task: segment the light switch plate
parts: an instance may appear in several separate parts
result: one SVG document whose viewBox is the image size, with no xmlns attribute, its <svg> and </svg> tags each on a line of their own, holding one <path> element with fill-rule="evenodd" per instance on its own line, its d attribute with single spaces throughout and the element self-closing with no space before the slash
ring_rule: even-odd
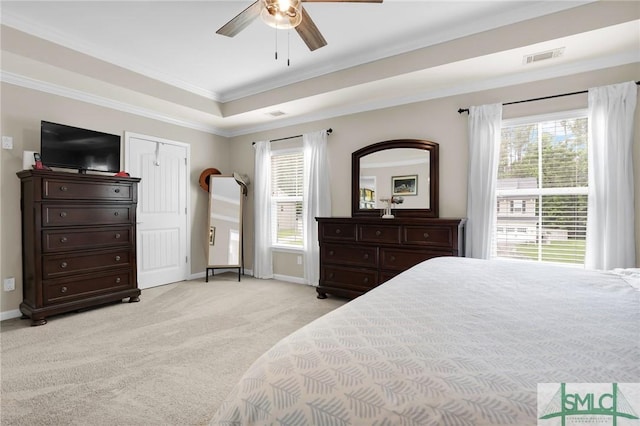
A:
<svg viewBox="0 0 640 426">
<path fill-rule="evenodd" d="M 13 277 L 9 277 L 11 278 L 5 278 L 4 281 L 4 291 L 14 291 L 15 289 L 15 278 Z"/>
<path fill-rule="evenodd" d="M 2 136 L 2 149 L 13 149 L 13 138 L 9 136 Z"/>
</svg>

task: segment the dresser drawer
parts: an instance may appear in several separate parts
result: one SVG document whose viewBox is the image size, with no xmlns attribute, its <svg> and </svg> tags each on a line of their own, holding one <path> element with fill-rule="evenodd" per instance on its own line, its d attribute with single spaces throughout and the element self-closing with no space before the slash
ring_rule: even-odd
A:
<svg viewBox="0 0 640 426">
<path fill-rule="evenodd" d="M 62 280 L 54 280 L 47 282 L 44 288 L 44 298 L 47 305 L 67 302 L 103 294 L 108 294 L 120 290 L 124 290 L 137 287 L 134 282 L 132 273 L 126 269 L 106 274 L 101 274 L 85 275 L 74 278 Z"/>
<path fill-rule="evenodd" d="M 378 274 L 376 270 L 370 270 L 336 266 L 330 266 L 324 265 L 321 269 L 321 274 L 320 281 L 323 286 L 342 288 L 348 290 L 363 291 L 367 291 L 378 285 Z"/>
<path fill-rule="evenodd" d="M 453 245 L 452 227 L 434 226 L 412 226 L 408 225 L 403 227 L 403 243 L 415 245 L 430 246 L 434 246 L 451 248 Z"/>
<path fill-rule="evenodd" d="M 50 226 L 101 225 L 133 223 L 135 208 L 130 205 L 119 206 L 117 205 L 92 205 L 88 206 L 84 205 L 42 205 L 42 227 Z"/>
<path fill-rule="evenodd" d="M 383 269 L 403 271 L 425 260 L 435 257 L 452 255 L 452 251 L 434 251 L 406 250 L 391 248 L 380 248 L 380 267 Z"/>
<path fill-rule="evenodd" d="M 355 241 L 356 237 L 356 225 L 347 223 L 322 223 L 319 227 L 319 239 L 324 240 Z"/>
<path fill-rule="evenodd" d="M 113 183 L 77 182 L 61 179 L 43 179 L 43 199 L 77 200 L 93 200 L 128 201 L 132 200 L 132 185 L 124 183 Z"/>
<path fill-rule="evenodd" d="M 359 241 L 366 242 L 379 243 L 398 244 L 400 241 L 400 227 L 397 225 L 370 225 L 361 225 L 358 227 L 359 233 Z"/>
<path fill-rule="evenodd" d="M 68 254 L 50 255 L 43 256 L 43 278 L 48 279 L 71 274 L 92 272 L 117 267 L 126 267 L 133 263 L 131 251 L 126 249 L 95 252 L 84 252 Z"/>
<path fill-rule="evenodd" d="M 378 251 L 376 247 L 339 244 L 332 243 L 334 244 L 326 244 L 322 246 L 320 255 L 323 263 L 327 263 L 348 265 L 370 267 L 376 268 L 378 260 Z"/>
<path fill-rule="evenodd" d="M 71 250 L 101 248 L 115 246 L 129 246 L 133 240 L 133 226 L 127 227 L 101 228 L 62 229 L 64 230 L 52 229 L 43 230 L 43 245 L 42 250 L 45 252 L 51 252 Z"/>
</svg>

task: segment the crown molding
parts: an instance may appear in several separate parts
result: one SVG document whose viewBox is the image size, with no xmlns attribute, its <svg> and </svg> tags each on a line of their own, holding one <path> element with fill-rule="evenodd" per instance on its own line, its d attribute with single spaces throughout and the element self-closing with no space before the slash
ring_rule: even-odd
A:
<svg viewBox="0 0 640 426">
<path fill-rule="evenodd" d="M 0 81 L 11 84 L 105 107 L 191 129 L 229 138 L 344 116 L 447 97 L 522 84 L 635 63 L 640 63 L 640 52 L 630 52 L 589 61 L 585 61 L 544 69 L 526 72 L 470 83 L 459 84 L 453 87 L 424 91 L 410 96 L 399 97 L 336 108 L 318 113 L 283 119 L 254 126 L 246 126 L 233 130 L 225 130 L 198 122 L 181 119 L 129 104 L 61 86 L 6 71 L 0 69 Z"/>
<path fill-rule="evenodd" d="M 235 137 L 270 130 L 360 113 L 399 106 L 441 98 L 483 91 L 555 78 L 636 63 L 640 63 L 640 51 L 613 55 L 608 57 L 559 66 L 551 68 L 525 72 L 471 83 L 465 83 L 452 87 L 423 91 L 413 95 L 393 98 L 333 109 L 319 113 L 279 120 L 275 123 L 270 123 L 248 127 L 230 132 L 230 137 Z"/>
<path fill-rule="evenodd" d="M 183 127 L 184 127 L 220 136 L 229 137 L 230 134 L 214 126 L 210 126 L 202 123 L 181 119 L 123 102 L 114 100 L 40 80 L 35 79 L 0 69 L 0 81 L 6 83 L 51 94 L 68 98 L 144 117 Z"/>
</svg>

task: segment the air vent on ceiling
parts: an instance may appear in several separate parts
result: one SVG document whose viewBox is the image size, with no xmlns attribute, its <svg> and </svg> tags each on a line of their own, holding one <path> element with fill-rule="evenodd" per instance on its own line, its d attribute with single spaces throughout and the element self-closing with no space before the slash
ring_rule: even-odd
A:
<svg viewBox="0 0 640 426">
<path fill-rule="evenodd" d="M 559 57 L 563 55 L 565 49 L 566 48 L 562 47 L 542 52 L 535 53 L 533 54 L 523 56 L 523 64 L 529 64 L 541 61 Z"/>
<path fill-rule="evenodd" d="M 265 114 L 272 116 L 273 117 L 278 117 L 286 114 L 285 112 L 278 110 L 274 111 L 272 111 Z"/>
</svg>

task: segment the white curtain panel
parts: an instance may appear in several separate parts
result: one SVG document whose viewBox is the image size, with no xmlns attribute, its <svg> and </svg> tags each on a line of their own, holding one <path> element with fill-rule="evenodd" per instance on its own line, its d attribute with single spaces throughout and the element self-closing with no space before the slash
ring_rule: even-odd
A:
<svg viewBox="0 0 640 426">
<path fill-rule="evenodd" d="M 633 169 L 632 159 L 634 122 L 634 114 L 636 106 L 637 87 L 634 81 L 625 83 L 589 89 L 588 98 L 589 152 L 589 186 L 587 230 L 585 264 L 587 268 L 602 269 L 635 267 L 634 194 Z"/>
<path fill-rule="evenodd" d="M 317 286 L 319 281 L 319 257 L 318 228 L 315 218 L 331 216 L 330 174 L 327 153 L 327 130 L 303 134 L 304 162 L 304 200 L 303 205 L 304 231 L 304 279 L 307 284 Z"/>
<path fill-rule="evenodd" d="M 255 151 L 254 202 L 254 258 L 253 273 L 256 278 L 268 279 L 273 278 L 273 274 L 271 220 L 271 153 L 269 141 L 261 141 L 255 143 L 254 147 Z"/>
<path fill-rule="evenodd" d="M 469 140 L 467 214 L 466 245 L 466 256 L 483 259 L 488 259 L 491 254 L 491 237 L 495 221 L 496 209 L 496 184 L 501 133 L 502 109 L 502 104 L 489 104 L 491 105 L 473 106 L 469 108 L 468 128 Z"/>
</svg>

